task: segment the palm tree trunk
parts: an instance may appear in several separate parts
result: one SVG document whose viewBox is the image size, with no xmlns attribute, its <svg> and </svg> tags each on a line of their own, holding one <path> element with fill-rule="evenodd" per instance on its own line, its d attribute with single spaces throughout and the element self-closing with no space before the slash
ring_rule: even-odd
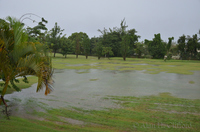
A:
<svg viewBox="0 0 200 132">
<path fill-rule="evenodd" d="M 5 83 L 4 88 L 2 92 L 0 100 L 0 105 L 2 101 L 3 102 L 5 106 L 5 113 L 7 116 L 9 120 L 9 115 L 7 109 L 8 106 L 5 101 L 3 97 L 5 94 L 7 90 L 9 81 L 10 81 L 9 76 L 8 76 Z"/>
<path fill-rule="evenodd" d="M 8 106 L 5 101 L 2 95 L 1 98 L 1 99 L 5 106 L 8 107 Z"/>
<path fill-rule="evenodd" d="M 8 76 L 5 83 L 1 96 L 0 103 L 1 105 L 2 100 L 5 106 L 7 105 L 4 100 L 3 97 L 5 94 L 7 90 L 9 81 L 10 81 L 9 76 Z"/>
</svg>

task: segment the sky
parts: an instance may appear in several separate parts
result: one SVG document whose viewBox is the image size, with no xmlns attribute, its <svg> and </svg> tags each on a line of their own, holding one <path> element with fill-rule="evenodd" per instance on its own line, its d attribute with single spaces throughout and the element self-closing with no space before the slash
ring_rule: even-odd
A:
<svg viewBox="0 0 200 132">
<path fill-rule="evenodd" d="M 197 34 L 200 29 L 200 0 L 0 0 L 0 18 L 4 19 L 8 16 L 19 18 L 23 15 L 27 13 L 32 13 L 45 18 L 48 22 L 47 27 L 49 30 L 53 28 L 56 21 L 64 32 L 62 32 L 68 36 L 75 32 L 83 32 L 87 33 L 89 37 L 98 37 L 102 34 L 96 30 L 101 29 L 102 31 L 105 27 L 107 29 L 115 27 L 120 27 L 121 22 L 125 17 L 126 23 L 128 26 L 127 30 L 131 29 L 135 29 L 138 35 L 142 36 L 139 41 L 143 41 L 145 39 L 151 40 L 154 38 L 154 34 L 160 33 L 161 37 L 164 41 L 168 41 L 168 38 L 173 36 L 176 42 L 179 37 L 183 35 L 183 34 L 193 36 L 191 35 Z M 24 19 L 23 22 L 27 25 L 32 27 L 38 24 L 34 23 L 28 19 Z M 28 15 L 24 17 L 29 17 L 39 22 L 41 19 L 33 15 Z"/>
</svg>

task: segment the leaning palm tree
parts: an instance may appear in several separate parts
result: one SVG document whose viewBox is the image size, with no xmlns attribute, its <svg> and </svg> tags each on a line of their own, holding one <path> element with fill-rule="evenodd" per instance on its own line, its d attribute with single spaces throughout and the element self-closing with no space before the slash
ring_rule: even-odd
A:
<svg viewBox="0 0 200 132">
<path fill-rule="evenodd" d="M 52 82 L 53 84 L 52 77 L 53 71 L 51 62 L 51 58 L 48 56 L 48 52 L 44 46 L 42 44 L 38 43 L 29 42 L 28 40 L 28 36 L 25 32 L 22 24 L 17 19 L 9 17 L 7 17 L 6 20 L 0 19 L 0 77 L 4 82 L 3 86 L 3 90 L 1 91 L 0 92 L 1 93 L 0 104 L 3 102 L 6 107 L 6 111 L 7 109 L 7 105 L 5 101 L 4 100 L 4 96 L 10 83 L 12 86 L 16 91 L 20 91 L 20 90 L 15 84 L 16 78 L 19 77 L 24 77 L 25 82 L 26 81 L 27 81 L 26 75 L 30 75 L 38 77 L 38 79 L 37 92 L 42 89 L 43 86 L 46 86 L 45 95 L 49 94 L 52 90 Z"/>
</svg>

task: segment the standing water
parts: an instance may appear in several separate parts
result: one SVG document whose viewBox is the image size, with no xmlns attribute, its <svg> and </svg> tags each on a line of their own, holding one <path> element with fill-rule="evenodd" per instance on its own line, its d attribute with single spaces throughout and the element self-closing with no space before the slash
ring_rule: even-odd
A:
<svg viewBox="0 0 200 132">
<path fill-rule="evenodd" d="M 109 95 L 114 96 L 142 96 L 157 95 L 160 93 L 167 92 L 172 94 L 172 96 L 183 98 L 192 99 L 200 99 L 200 82 L 199 80 L 200 76 L 200 72 L 196 72 L 192 75 L 185 75 L 170 73 L 146 74 L 141 71 L 119 71 L 103 70 L 92 69 L 88 70 L 57 70 L 54 77 L 55 82 L 54 87 L 54 91 L 46 97 L 43 92 L 36 93 L 36 88 L 37 84 L 32 85 L 30 88 L 24 89 L 20 92 L 13 92 L 15 93 L 5 95 L 5 98 L 14 110 L 20 112 L 25 110 L 26 111 L 31 112 L 35 110 L 43 110 L 42 107 L 44 106 L 52 108 L 67 107 L 77 107 L 87 109 L 98 109 L 114 107 L 117 105 L 108 100 L 103 98 Z"/>
</svg>

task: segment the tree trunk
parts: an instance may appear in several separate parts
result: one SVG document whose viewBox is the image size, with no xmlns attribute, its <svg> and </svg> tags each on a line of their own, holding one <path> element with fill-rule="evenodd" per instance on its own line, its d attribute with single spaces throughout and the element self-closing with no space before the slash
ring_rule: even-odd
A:
<svg viewBox="0 0 200 132">
<path fill-rule="evenodd" d="M 98 56 L 98 60 L 100 60 L 100 56 Z"/>
<path fill-rule="evenodd" d="M 54 58 L 56 53 L 57 52 L 54 52 Z"/>
<path fill-rule="evenodd" d="M 88 55 L 86 55 L 86 59 L 88 59 Z"/>
<path fill-rule="evenodd" d="M 8 119 L 9 119 L 9 114 L 7 108 L 8 106 L 5 101 L 2 95 L 1 98 L 1 99 L 5 106 L 5 113 Z M 4 111 L 3 110 L 3 112 L 4 112 Z"/>
<path fill-rule="evenodd" d="M 0 103 L 0 105 L 2 101 L 3 102 L 5 106 L 5 112 L 9 120 L 9 115 L 7 109 L 8 106 L 5 101 L 3 97 L 5 94 L 7 90 L 10 79 L 9 76 L 6 78 L 6 80 L 3 90 L 1 94 Z"/>
<path fill-rule="evenodd" d="M 126 61 L 126 56 L 123 56 L 123 60 Z"/>
<path fill-rule="evenodd" d="M 65 57 L 66 59 L 66 54 Z"/>
<path fill-rule="evenodd" d="M 78 58 L 78 54 L 76 54 L 76 58 Z"/>
<path fill-rule="evenodd" d="M 5 106 L 8 107 L 2 95 L 1 98 L 1 99 Z"/>
</svg>

